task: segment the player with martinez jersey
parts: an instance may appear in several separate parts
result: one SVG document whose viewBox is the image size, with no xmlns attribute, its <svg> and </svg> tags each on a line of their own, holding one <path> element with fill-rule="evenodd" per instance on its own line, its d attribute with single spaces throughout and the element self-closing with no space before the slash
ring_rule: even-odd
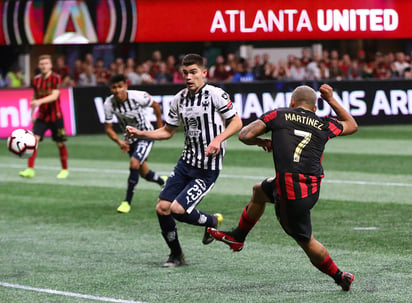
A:
<svg viewBox="0 0 412 303">
<path fill-rule="evenodd" d="M 241 129 L 242 121 L 234 109 L 228 94 L 219 88 L 205 83 L 205 78 L 207 74 L 203 58 L 197 54 L 187 54 L 182 61 L 183 77 L 187 87 L 176 94 L 172 101 L 165 125 L 161 128 L 153 131 L 140 131 L 132 127 L 127 127 L 127 136 L 159 140 L 172 138 L 181 123 L 184 128 L 185 142 L 183 152 L 177 164 L 166 183 L 159 196 L 156 210 L 163 237 L 170 249 L 169 259 L 162 266 L 167 267 L 172 267 L 184 265 L 185 261 L 178 237 L 175 219 L 185 223 L 206 227 L 202 242 L 207 245 L 214 240 L 207 231 L 207 227 L 217 227 L 224 218 L 219 214 L 212 215 L 200 211 L 196 208 L 206 194 L 212 189 L 221 169 L 226 145 L 225 140 Z"/>
<path fill-rule="evenodd" d="M 141 130 L 153 130 L 153 127 L 147 116 L 145 109 L 149 107 L 153 108 L 154 113 L 156 117 L 158 127 L 163 126 L 160 105 L 154 101 L 150 94 L 144 91 L 134 90 L 129 90 L 127 84 L 125 76 L 121 74 L 111 76 L 109 83 L 112 95 L 106 98 L 104 105 L 105 113 L 105 130 L 110 139 L 117 143 L 122 151 L 129 154 L 130 158 L 129 174 L 125 198 L 116 210 L 120 213 L 129 213 L 135 188 L 139 181 L 139 175 L 146 179 L 147 181 L 154 182 L 163 187 L 165 177 L 160 177 L 157 173 L 149 169 L 147 162 L 147 158 L 153 145 L 153 140 L 127 138 L 127 140 L 120 139 L 113 128 L 112 121 L 115 115 L 117 118 L 121 129 L 124 133 L 127 125 L 132 125 Z"/>
<path fill-rule="evenodd" d="M 339 286 L 345 291 L 349 290 L 354 278 L 351 273 L 340 271 L 330 256 L 326 248 L 313 237 L 310 213 L 319 198 L 321 181 L 324 176 L 322 165 L 322 158 L 325 146 L 328 140 L 337 136 L 349 135 L 357 131 L 357 124 L 353 117 L 341 106 L 333 96 L 333 89 L 325 84 L 320 87 L 321 96 L 331 107 L 337 115 L 337 119 L 329 117 L 322 118 L 315 115 L 317 97 L 316 92 L 308 86 L 299 86 L 293 92 L 290 107 L 277 109 L 267 112 L 258 119 L 242 129 L 238 138 L 247 145 L 256 145 L 272 153 L 276 172 L 276 177 L 267 178 L 253 187 L 253 193 L 249 204 L 244 208 L 237 227 L 231 231 L 225 232 L 209 227 L 210 234 L 216 239 L 228 244 L 233 251 L 240 251 L 243 247 L 247 235 L 264 213 L 266 202 L 274 203 L 277 217 L 282 227 L 287 234 L 292 237 L 305 252 L 314 266 L 324 273 L 332 277 Z M 259 137 L 266 132 L 271 132 L 271 138 Z"/>
</svg>

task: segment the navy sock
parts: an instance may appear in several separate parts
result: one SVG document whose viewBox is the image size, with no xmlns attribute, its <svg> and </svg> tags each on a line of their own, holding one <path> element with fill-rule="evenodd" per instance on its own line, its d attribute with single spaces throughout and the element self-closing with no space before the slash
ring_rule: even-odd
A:
<svg viewBox="0 0 412 303">
<path fill-rule="evenodd" d="M 135 188 L 139 181 L 139 170 L 134 169 L 130 169 L 130 173 L 129 174 L 127 188 L 125 200 L 126 201 L 130 204 L 131 204 L 134 193 Z"/>
<path fill-rule="evenodd" d="M 149 170 L 149 171 L 144 178 L 148 181 L 150 182 L 154 182 L 160 184 L 158 185 L 162 185 L 164 184 L 164 180 L 162 178 L 161 179 L 157 173 L 151 170 Z"/>
<path fill-rule="evenodd" d="M 182 254 L 182 250 L 178 239 L 177 227 L 172 215 L 163 215 L 157 214 L 159 223 L 162 233 L 162 235 L 167 244 L 170 249 L 171 253 L 175 256 L 179 256 Z"/>
<path fill-rule="evenodd" d="M 215 216 L 208 214 L 202 212 L 196 209 L 194 209 L 190 214 L 186 213 L 182 214 L 177 214 L 173 213 L 173 217 L 179 221 L 194 225 L 201 226 L 215 227 L 217 224 L 217 220 Z"/>
</svg>

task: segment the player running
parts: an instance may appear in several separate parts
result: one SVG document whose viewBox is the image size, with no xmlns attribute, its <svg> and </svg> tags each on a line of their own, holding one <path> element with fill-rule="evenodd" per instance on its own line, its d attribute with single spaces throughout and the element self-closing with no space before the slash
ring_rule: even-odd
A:
<svg viewBox="0 0 412 303">
<path fill-rule="evenodd" d="M 186 223 L 206 227 L 202 242 L 207 245 L 214 240 L 207 231 L 207 227 L 217 227 L 223 219 L 222 215 L 218 214 L 213 215 L 201 212 L 196 208 L 203 198 L 213 187 L 222 168 L 222 163 L 225 152 L 226 139 L 233 135 L 242 128 L 242 123 L 233 106 L 228 94 L 220 88 L 204 83 L 207 72 L 204 62 L 204 58 L 197 54 L 187 54 L 182 61 L 183 77 L 187 87 L 174 96 L 166 120 L 166 124 L 161 128 L 154 131 L 141 131 L 131 127 L 127 127 L 127 134 L 132 137 L 160 140 L 171 138 L 175 133 L 179 125 L 183 124 L 185 137 L 184 150 L 165 186 L 159 196 L 156 210 L 163 237 L 170 249 L 169 259 L 162 266 L 167 267 L 172 267 L 184 265 L 185 261 L 178 237 L 175 219 Z"/>
<path fill-rule="evenodd" d="M 141 139 L 133 139 L 129 138 L 125 140 L 119 138 L 113 127 L 112 120 L 115 115 L 118 119 L 120 127 L 124 134 L 127 125 L 132 125 L 138 129 L 143 130 L 153 130 L 153 126 L 147 117 L 146 108 L 152 107 L 156 118 L 158 127 L 163 126 L 163 121 L 161 115 L 161 110 L 159 104 L 155 102 L 150 94 L 144 91 L 132 90 L 128 90 L 128 86 L 124 74 L 112 75 L 109 81 L 111 94 L 104 102 L 105 114 L 105 130 L 108 137 L 118 144 L 123 153 L 129 153 L 130 159 L 129 174 L 125 198 L 116 210 L 120 213 L 129 213 L 131 209 L 131 205 L 135 189 L 139 181 L 139 175 L 148 181 L 156 183 L 163 187 L 166 177 L 162 177 L 148 168 L 147 159 L 154 143 L 153 140 Z"/>
</svg>

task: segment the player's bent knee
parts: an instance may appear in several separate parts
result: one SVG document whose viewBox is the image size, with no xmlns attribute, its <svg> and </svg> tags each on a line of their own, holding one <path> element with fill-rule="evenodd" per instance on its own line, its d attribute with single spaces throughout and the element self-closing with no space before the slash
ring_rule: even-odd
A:
<svg viewBox="0 0 412 303">
<path fill-rule="evenodd" d="M 160 215 L 170 215 L 171 213 L 171 203 L 168 201 L 158 200 L 158 202 L 156 206 L 156 213 Z"/>
</svg>

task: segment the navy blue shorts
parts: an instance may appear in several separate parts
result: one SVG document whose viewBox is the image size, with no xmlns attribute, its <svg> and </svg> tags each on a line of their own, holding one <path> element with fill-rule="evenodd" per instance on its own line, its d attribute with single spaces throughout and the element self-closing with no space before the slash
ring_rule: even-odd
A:
<svg viewBox="0 0 412 303">
<path fill-rule="evenodd" d="M 203 198 L 213 187 L 217 178 L 218 178 L 220 171 L 206 170 L 194 167 L 187 164 L 182 160 L 180 158 L 177 164 L 171 173 L 164 187 L 160 193 L 159 199 L 172 202 L 175 200 L 190 214 L 195 207 L 200 203 Z"/>
<path fill-rule="evenodd" d="M 59 119 L 58 119 L 54 122 L 45 122 L 44 120 L 36 119 L 33 126 L 33 133 L 38 136 L 40 136 L 40 141 L 42 141 L 44 136 L 45 132 L 50 129 L 52 133 L 52 137 L 53 141 L 58 142 L 62 142 L 67 141 L 67 136 L 65 131 L 63 119 L 61 118 Z"/>
<path fill-rule="evenodd" d="M 131 157 L 133 157 L 137 159 L 141 163 L 143 163 L 147 158 L 150 153 L 151 150 L 154 143 L 154 141 L 153 140 L 139 139 L 130 144 L 129 155 Z"/>
<path fill-rule="evenodd" d="M 307 242 L 311 239 L 312 229 L 310 212 L 316 203 L 319 197 L 319 190 L 314 194 L 302 199 L 291 200 L 285 199 L 280 199 L 277 194 L 276 187 L 276 179 L 273 177 L 262 180 L 262 189 L 275 206 L 276 215 L 285 232 L 296 240 L 302 242 Z"/>
</svg>

